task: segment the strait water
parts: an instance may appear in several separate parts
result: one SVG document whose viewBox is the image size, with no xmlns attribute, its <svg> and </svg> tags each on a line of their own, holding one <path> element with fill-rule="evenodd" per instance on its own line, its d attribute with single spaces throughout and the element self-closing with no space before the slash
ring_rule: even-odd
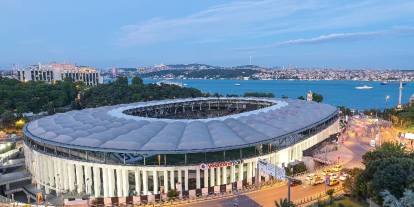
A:
<svg viewBox="0 0 414 207">
<path fill-rule="evenodd" d="M 324 98 L 323 102 L 338 106 L 346 106 L 353 109 L 366 109 L 377 108 L 384 109 L 386 104 L 385 98 L 388 94 L 390 97 L 388 104 L 389 107 L 396 106 L 398 102 L 399 86 L 398 82 L 385 85 L 381 85 L 380 82 L 366 81 L 332 80 L 309 81 L 297 80 L 167 80 L 174 82 L 186 84 L 186 87 L 193 87 L 199 89 L 204 92 L 226 94 L 236 94 L 241 95 L 247 92 L 271 92 L 277 97 L 286 96 L 290 98 L 296 98 L 302 95 L 305 97 L 308 90 L 322 94 Z M 403 103 L 407 103 L 410 97 L 414 92 L 414 83 L 408 83 L 404 86 L 403 93 Z M 360 90 L 354 88 L 357 86 L 362 86 L 363 84 L 374 87 L 368 90 Z M 160 81 L 160 80 L 145 79 L 144 83 L 152 83 Z M 237 87 L 235 84 L 241 84 Z"/>
</svg>

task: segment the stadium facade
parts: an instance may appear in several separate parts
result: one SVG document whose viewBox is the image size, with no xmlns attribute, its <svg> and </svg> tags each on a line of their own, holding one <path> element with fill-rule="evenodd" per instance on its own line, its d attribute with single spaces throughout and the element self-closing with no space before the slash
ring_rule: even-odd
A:
<svg viewBox="0 0 414 207">
<path fill-rule="evenodd" d="M 326 104 L 287 99 L 243 98 L 192 98 L 134 103 L 72 111 L 42 118 L 31 122 L 24 127 L 26 165 L 38 187 L 47 191 L 83 193 L 97 197 L 124 197 L 134 195 L 162 195 L 172 189 L 176 189 L 184 195 L 214 191 L 219 191 L 254 183 L 258 159 L 262 159 L 279 166 L 285 166 L 289 163 L 303 158 L 303 151 L 319 143 L 339 131 L 338 112 L 337 108 Z"/>
</svg>

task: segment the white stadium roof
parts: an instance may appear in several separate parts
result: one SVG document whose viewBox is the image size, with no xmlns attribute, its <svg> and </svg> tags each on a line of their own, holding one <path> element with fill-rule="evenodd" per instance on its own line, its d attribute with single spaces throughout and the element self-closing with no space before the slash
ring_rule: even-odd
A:
<svg viewBox="0 0 414 207">
<path fill-rule="evenodd" d="M 179 99 L 160 101 L 143 102 L 87 109 L 56 114 L 30 122 L 25 129 L 25 134 L 34 140 L 64 147 L 92 150 L 150 152 L 182 152 L 205 151 L 215 151 L 219 149 L 232 149 L 264 142 L 311 126 L 331 117 L 337 113 L 337 108 L 330 105 L 299 100 L 285 99 L 239 98 L 219 98 L 222 99 L 230 99 L 253 100 L 273 102 L 273 106 L 247 112 L 214 118 L 198 119 L 183 119 L 151 118 L 129 115 L 122 112 L 126 110 L 139 107 L 200 100 L 217 100 L 218 98 L 193 98 L 191 99 Z"/>
</svg>

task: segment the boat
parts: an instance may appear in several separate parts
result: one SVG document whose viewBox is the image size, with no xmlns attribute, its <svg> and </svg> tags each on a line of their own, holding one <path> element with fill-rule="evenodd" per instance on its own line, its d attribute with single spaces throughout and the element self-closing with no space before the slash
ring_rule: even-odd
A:
<svg viewBox="0 0 414 207">
<path fill-rule="evenodd" d="M 238 83 L 233 84 L 236 86 L 240 86 L 242 84 Z"/>
<path fill-rule="evenodd" d="M 356 89 L 363 90 L 372 89 L 373 87 L 366 85 L 362 85 L 364 86 L 359 86 L 355 87 Z"/>
<path fill-rule="evenodd" d="M 379 84 L 383 85 L 398 84 L 400 83 L 397 81 L 383 81 Z M 403 82 L 402 85 L 404 86 L 408 83 L 405 82 Z"/>
</svg>

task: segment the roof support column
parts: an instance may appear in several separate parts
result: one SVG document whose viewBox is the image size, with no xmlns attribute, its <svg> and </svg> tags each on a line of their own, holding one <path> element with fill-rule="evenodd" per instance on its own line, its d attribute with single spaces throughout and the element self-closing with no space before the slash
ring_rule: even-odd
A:
<svg viewBox="0 0 414 207">
<path fill-rule="evenodd" d="M 235 182 L 235 167 L 233 164 L 230 168 L 230 181 L 231 183 Z"/>
<path fill-rule="evenodd" d="M 108 170 L 105 166 L 104 168 L 102 168 L 103 181 L 103 185 L 104 197 L 109 197 L 109 185 Z"/>
<path fill-rule="evenodd" d="M 49 193 L 50 191 L 50 187 L 53 187 L 54 183 L 53 176 L 54 176 L 53 172 L 53 168 L 52 164 L 53 165 L 52 161 L 49 157 L 45 157 L 45 161 L 44 161 L 46 165 L 45 171 L 47 171 L 47 178 L 46 183 L 48 183 L 48 185 L 46 189 L 45 188 L 46 193 Z"/>
<path fill-rule="evenodd" d="M 57 192 L 58 194 L 62 192 L 63 192 L 63 181 L 62 170 L 60 162 L 60 159 L 55 159 L 54 161 L 55 173 L 55 177 Z"/>
<path fill-rule="evenodd" d="M 123 192 L 123 196 L 125 197 L 129 196 L 129 181 L 128 174 L 129 174 L 128 170 L 124 168 L 123 170 L 122 168 L 122 180 Z"/>
<path fill-rule="evenodd" d="M 59 168 L 59 162 L 55 159 L 51 159 L 53 164 L 53 171 L 55 179 L 54 178 L 55 182 L 56 194 L 59 194 L 61 190 L 60 180 L 59 177 L 60 179 Z"/>
<path fill-rule="evenodd" d="M 75 171 L 74 164 L 69 164 L 68 167 L 68 175 L 69 189 L 70 191 L 74 191 L 75 189 Z"/>
<path fill-rule="evenodd" d="M 176 171 L 172 170 L 170 172 L 170 187 L 171 189 L 175 189 L 175 172 Z"/>
<path fill-rule="evenodd" d="M 239 181 L 243 181 L 244 177 L 244 164 L 242 161 L 239 165 L 239 174 L 238 178 L 239 176 Z"/>
<path fill-rule="evenodd" d="M 158 187 L 159 189 L 158 184 L 158 176 L 157 171 L 155 168 L 153 171 L 153 188 L 154 186 L 153 193 L 154 195 L 158 194 Z"/>
<path fill-rule="evenodd" d="M 180 169 L 178 169 L 178 176 L 177 174 L 178 178 L 178 182 L 182 185 L 183 181 L 182 183 L 182 170 Z M 180 189 L 179 189 L 177 190 L 182 190 Z"/>
<path fill-rule="evenodd" d="M 114 169 L 110 168 L 107 168 L 108 176 L 108 182 L 109 180 L 108 187 L 108 196 L 110 197 L 114 197 L 115 185 L 115 180 Z"/>
<path fill-rule="evenodd" d="M 215 184 L 215 171 L 214 173 L 215 169 L 216 168 L 211 168 L 210 171 L 210 187 L 213 187 Z"/>
<path fill-rule="evenodd" d="M 94 193 L 95 197 L 100 197 L 101 193 L 100 190 L 101 192 L 101 187 L 100 183 L 101 185 L 100 172 L 100 168 L 96 167 L 93 167 L 93 177 L 94 189 Z"/>
<path fill-rule="evenodd" d="M 116 194 L 118 197 L 122 197 L 123 195 L 123 193 L 122 172 L 121 168 L 117 168 L 119 169 L 116 169 L 116 184 L 117 188 L 116 190 Z"/>
<path fill-rule="evenodd" d="M 91 195 L 92 191 L 92 171 L 91 166 L 84 166 L 85 174 L 85 186 L 86 186 L 85 190 L 87 195 Z"/>
<path fill-rule="evenodd" d="M 216 168 L 216 185 L 221 185 L 221 167 L 217 167 L 219 168 Z"/>
<path fill-rule="evenodd" d="M 208 179 L 209 181 L 208 176 L 208 169 L 204 169 L 203 172 L 204 170 L 204 186 L 202 187 L 207 188 L 209 186 L 208 183 Z"/>
<path fill-rule="evenodd" d="M 247 165 L 247 182 L 250 184 L 252 184 L 252 162 L 248 162 Z"/>
<path fill-rule="evenodd" d="M 200 170 L 198 166 L 196 169 L 196 189 L 200 189 L 201 188 L 200 185 L 200 181 L 201 183 L 200 178 L 201 180 L 200 175 Z"/>
<path fill-rule="evenodd" d="M 188 181 L 189 175 L 187 167 L 185 170 L 184 179 L 185 185 L 185 189 L 187 192 L 189 188 L 188 187 Z"/>
<path fill-rule="evenodd" d="M 84 185 L 83 184 L 84 177 L 83 176 L 83 169 L 81 165 L 76 165 L 76 178 L 77 192 L 79 193 L 83 192 Z"/>
<path fill-rule="evenodd" d="M 142 171 L 142 175 L 143 189 L 143 195 L 147 195 L 148 193 L 148 177 L 147 172 L 145 169 Z"/>
<path fill-rule="evenodd" d="M 70 190 L 69 185 L 69 176 L 68 174 L 69 172 L 66 161 L 61 159 L 60 161 L 61 169 L 61 174 L 63 181 L 63 186 L 64 190 L 68 190 L 68 191 Z"/>
<path fill-rule="evenodd" d="M 134 171 L 135 183 L 135 187 L 136 195 L 141 195 L 141 182 L 140 173 L 139 169 L 137 169 Z"/>
<path fill-rule="evenodd" d="M 227 184 L 227 167 L 225 166 L 221 169 L 223 169 L 222 176 L 222 184 Z"/>
<path fill-rule="evenodd" d="M 165 170 L 163 172 L 163 181 L 164 193 L 167 193 L 169 191 L 168 184 L 168 172 L 169 171 Z"/>
</svg>

